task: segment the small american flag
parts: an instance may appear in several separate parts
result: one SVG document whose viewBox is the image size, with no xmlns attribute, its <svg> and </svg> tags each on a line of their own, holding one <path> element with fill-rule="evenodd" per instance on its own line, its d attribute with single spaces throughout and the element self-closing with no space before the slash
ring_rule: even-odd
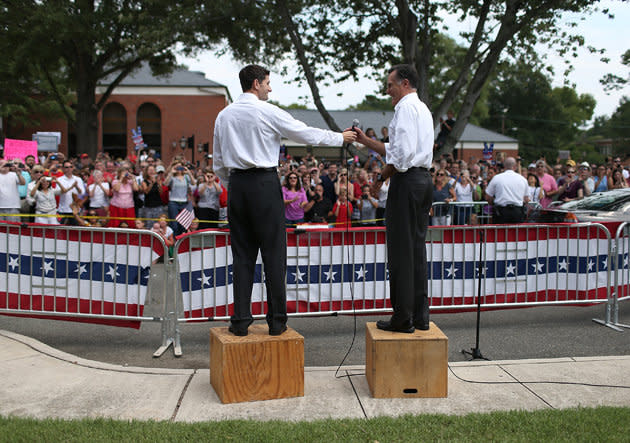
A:
<svg viewBox="0 0 630 443">
<path fill-rule="evenodd" d="M 191 202 L 188 202 L 187 206 L 180 211 L 177 215 L 175 219 L 178 223 L 182 225 L 186 229 L 188 229 L 195 217 L 192 204 Z"/>
</svg>

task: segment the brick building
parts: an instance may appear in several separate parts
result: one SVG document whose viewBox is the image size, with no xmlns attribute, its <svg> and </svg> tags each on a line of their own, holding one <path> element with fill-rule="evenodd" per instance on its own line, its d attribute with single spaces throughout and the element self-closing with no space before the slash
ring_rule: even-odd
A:
<svg viewBox="0 0 630 443">
<path fill-rule="evenodd" d="M 231 100 L 227 87 L 205 78 L 204 73 L 179 69 L 167 75 L 155 77 L 147 65 L 143 65 L 140 69 L 127 77 L 114 90 L 98 117 L 98 149 L 108 152 L 115 157 L 122 157 L 134 152 L 131 130 L 141 126 L 144 141 L 150 149 L 154 149 L 167 163 L 175 155 L 183 153 L 190 160 L 200 161 L 209 145 L 211 151 L 214 123 L 217 115 Z M 10 129 L 10 137 L 29 140 L 36 131 L 61 132 L 61 142 L 58 151 L 71 155 L 79 155 L 82 149 L 76 145 L 76 138 L 72 126 L 62 119 L 42 119 L 37 127 L 14 127 Z M 111 79 L 106 79 L 97 89 L 97 101 L 107 85 Z M 189 139 L 193 137 L 193 149 L 188 149 Z"/>
</svg>

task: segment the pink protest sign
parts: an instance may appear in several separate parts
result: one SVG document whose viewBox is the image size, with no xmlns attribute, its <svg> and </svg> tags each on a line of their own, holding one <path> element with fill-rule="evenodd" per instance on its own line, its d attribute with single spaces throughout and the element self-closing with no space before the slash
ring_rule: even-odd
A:
<svg viewBox="0 0 630 443">
<path fill-rule="evenodd" d="M 4 146 L 4 158 L 9 160 L 18 159 L 25 161 L 26 156 L 31 155 L 35 156 L 35 161 L 38 162 L 37 151 L 38 144 L 37 141 L 22 140 L 12 139 L 6 138 Z"/>
</svg>

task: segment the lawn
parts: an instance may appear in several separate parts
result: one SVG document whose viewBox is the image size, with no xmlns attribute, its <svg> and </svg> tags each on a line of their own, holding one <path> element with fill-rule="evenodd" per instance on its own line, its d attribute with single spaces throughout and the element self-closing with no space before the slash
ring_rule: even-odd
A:
<svg viewBox="0 0 630 443">
<path fill-rule="evenodd" d="M 599 407 L 561 410 L 542 410 L 531 412 L 498 412 L 486 414 L 471 414 L 464 416 L 431 415 L 407 416 L 396 418 L 325 420 L 310 422 L 263 422 L 238 420 L 217 422 L 189 423 L 125 421 L 98 419 L 66 420 L 41 420 L 6 417 L 0 417 L 0 441 L 7 442 L 143 442 L 168 441 L 176 442 L 201 441 L 269 442 L 334 441 L 371 442 L 410 442 L 443 441 L 481 442 L 496 441 L 565 441 L 569 442 L 584 441 L 630 441 L 630 408 Z"/>
</svg>

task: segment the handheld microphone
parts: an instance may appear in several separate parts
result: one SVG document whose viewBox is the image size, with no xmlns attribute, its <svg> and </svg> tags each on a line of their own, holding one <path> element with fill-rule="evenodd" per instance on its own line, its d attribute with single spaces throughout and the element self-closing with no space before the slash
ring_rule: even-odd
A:
<svg viewBox="0 0 630 443">
<path fill-rule="evenodd" d="M 360 124 L 359 120 L 355 118 L 352 123 L 352 130 L 356 132 L 355 128 L 359 126 Z"/>
</svg>

